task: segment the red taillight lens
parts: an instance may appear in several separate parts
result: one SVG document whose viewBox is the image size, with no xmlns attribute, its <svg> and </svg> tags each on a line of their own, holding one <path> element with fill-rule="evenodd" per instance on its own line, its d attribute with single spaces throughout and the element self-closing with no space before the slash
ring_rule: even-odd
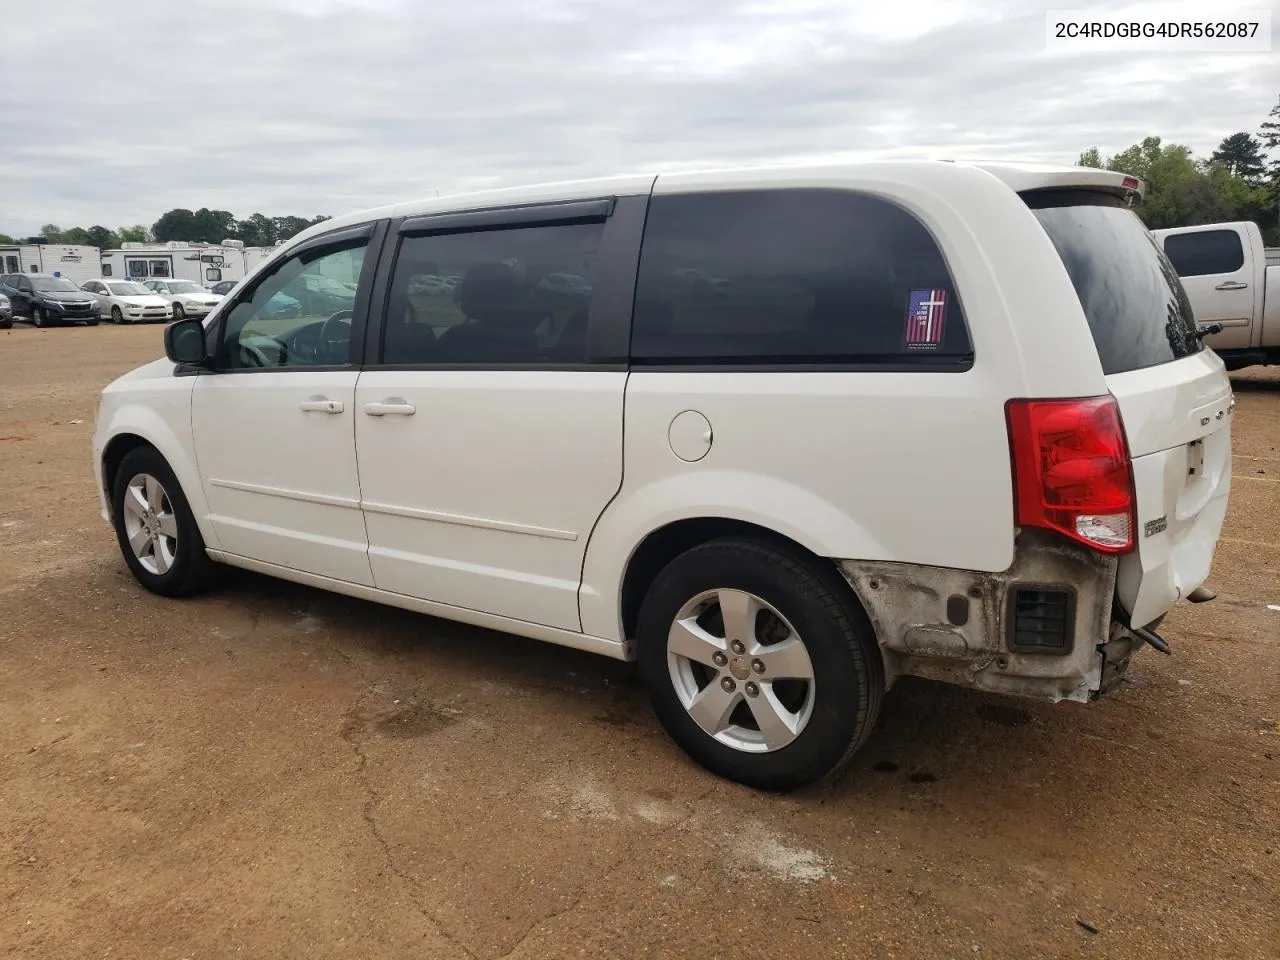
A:
<svg viewBox="0 0 1280 960">
<path fill-rule="evenodd" d="M 1132 473 L 1121 418 L 1114 396 L 1056 400 L 1010 400 L 1006 407 L 1014 476 L 1015 520 L 1019 526 L 1048 528 L 1107 553 L 1123 553 L 1133 549 L 1135 520 Z"/>
</svg>

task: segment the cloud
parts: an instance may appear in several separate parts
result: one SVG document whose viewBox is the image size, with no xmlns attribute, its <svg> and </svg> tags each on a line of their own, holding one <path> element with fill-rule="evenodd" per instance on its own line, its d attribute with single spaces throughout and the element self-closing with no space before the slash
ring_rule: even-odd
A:
<svg viewBox="0 0 1280 960">
<path fill-rule="evenodd" d="M 835 0 L 648 0 L 640 5 L 622 0 L 223 0 L 209 4 L 176 4 L 169 0 L 118 0 L 110 5 L 49 0 L 1 61 L 0 231 L 27 234 L 42 224 L 149 223 L 172 206 L 226 208 L 237 214 L 334 213 L 418 196 L 532 181 L 687 166 L 883 156 L 998 157 L 1069 162 L 1090 145 L 1112 152 L 1153 133 L 1207 152 L 1234 130 L 1254 130 L 1275 101 L 1277 76 L 1271 55 L 1050 53 L 1044 49 L 1044 13 L 1007 0 L 903 0 L 877 5 Z"/>
</svg>

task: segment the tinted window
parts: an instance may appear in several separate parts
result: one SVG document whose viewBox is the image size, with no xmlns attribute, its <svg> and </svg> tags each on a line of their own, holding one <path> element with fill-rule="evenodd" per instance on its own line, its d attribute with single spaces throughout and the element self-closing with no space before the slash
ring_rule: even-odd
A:
<svg viewBox="0 0 1280 960">
<path fill-rule="evenodd" d="M 170 277 L 169 262 L 164 260 L 153 260 L 149 262 L 150 275 L 154 277 Z"/>
<path fill-rule="evenodd" d="M 1076 191 L 1042 191 L 1023 195 L 1060 255 L 1082 305 L 1106 375 L 1144 368 L 1181 358 L 1204 349 L 1197 337 L 1191 307 L 1174 267 L 1144 225 L 1119 197 Z"/>
<path fill-rule="evenodd" d="M 224 369 L 245 369 L 347 364 L 350 360 L 351 323 L 368 240 L 362 239 L 337 247 L 313 249 L 285 259 L 262 278 L 226 315 L 218 364 Z"/>
<path fill-rule="evenodd" d="M 1166 236 L 1164 240 L 1164 249 L 1180 277 L 1233 273 L 1244 265 L 1244 251 L 1239 233 L 1227 230 L 1216 230 Z"/>
<path fill-rule="evenodd" d="M 112 270 L 112 265 L 108 263 L 102 265 L 101 269 L 104 277 L 110 277 L 113 275 Z"/>
<path fill-rule="evenodd" d="M 952 366 L 972 355 L 960 301 L 942 255 L 928 231 L 908 213 L 885 200 L 843 191 L 815 190 L 780 190 L 658 196 L 651 201 L 643 240 L 630 353 L 637 362 L 752 363 L 880 363 Z"/>
<path fill-rule="evenodd" d="M 133 278 L 144 278 L 150 275 L 147 266 L 147 261 L 142 259 L 130 259 L 125 261 L 126 275 Z"/>
<path fill-rule="evenodd" d="M 593 270 L 604 224 L 587 223 L 402 238 L 388 302 L 382 357 L 385 363 L 503 364 L 580 363 L 586 359 L 586 334 L 593 287 Z"/>
</svg>

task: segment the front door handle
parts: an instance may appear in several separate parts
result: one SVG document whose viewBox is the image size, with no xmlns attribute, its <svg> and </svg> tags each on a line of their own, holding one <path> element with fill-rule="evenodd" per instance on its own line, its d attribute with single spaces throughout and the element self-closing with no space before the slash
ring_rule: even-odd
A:
<svg viewBox="0 0 1280 960">
<path fill-rule="evenodd" d="M 345 408 L 341 401 L 324 398 L 312 398 L 299 403 L 300 409 L 306 412 L 318 412 L 330 414 L 341 414 Z"/>
<path fill-rule="evenodd" d="M 416 407 L 412 404 L 397 400 L 380 402 L 369 402 L 364 405 L 365 413 L 370 416 L 380 417 L 385 416 L 413 416 L 416 412 Z"/>
<path fill-rule="evenodd" d="M 1239 281 L 1227 281 L 1213 287 L 1216 291 L 1221 291 L 1242 290 L 1248 287 L 1247 283 Z"/>
</svg>

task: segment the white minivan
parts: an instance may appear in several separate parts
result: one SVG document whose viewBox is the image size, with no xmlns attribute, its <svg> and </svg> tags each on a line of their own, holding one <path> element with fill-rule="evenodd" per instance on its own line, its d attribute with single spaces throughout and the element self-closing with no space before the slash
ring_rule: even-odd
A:
<svg viewBox="0 0 1280 960">
<path fill-rule="evenodd" d="M 788 789 L 834 773 L 872 731 L 886 688 L 907 674 L 1045 700 L 1087 701 L 1115 686 L 1143 643 L 1168 651 L 1154 628 L 1178 599 L 1200 600 L 1228 502 L 1233 397 L 1221 360 L 1203 347 L 1176 272 L 1131 209 L 1140 181 L 1093 169 L 917 161 L 619 178 L 414 202 L 325 221 L 279 249 L 204 321 L 184 320 L 165 330 L 166 358 L 136 369 L 104 389 L 93 448 L 102 505 L 133 575 L 150 590 L 179 597 L 205 586 L 218 563 L 238 566 L 333 591 L 638 662 L 659 721 L 694 759 L 716 773 L 759 788 Z M 282 295 L 300 304 L 286 314 L 272 306 Z"/>
</svg>

